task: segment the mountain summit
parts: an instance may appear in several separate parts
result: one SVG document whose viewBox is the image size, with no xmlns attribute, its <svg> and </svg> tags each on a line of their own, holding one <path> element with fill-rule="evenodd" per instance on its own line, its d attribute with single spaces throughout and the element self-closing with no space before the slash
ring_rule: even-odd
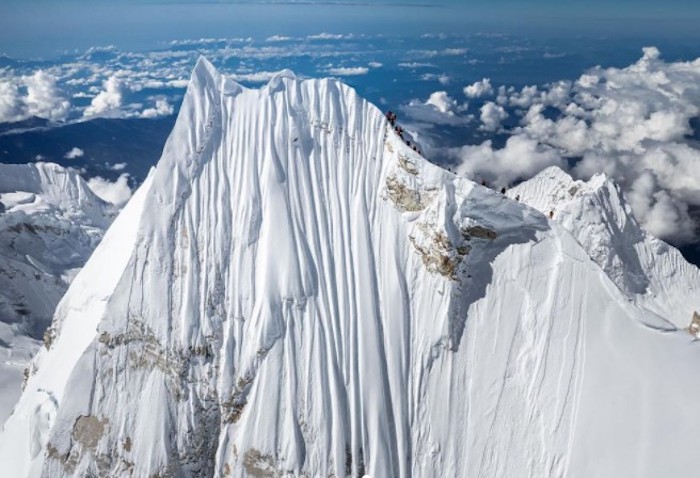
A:
<svg viewBox="0 0 700 478">
<path fill-rule="evenodd" d="M 503 476 L 689 476 L 696 473 L 700 350 L 690 335 L 625 295 L 568 230 L 534 209 L 430 164 L 398 139 L 382 112 L 340 82 L 277 76 L 259 90 L 247 89 L 224 77 L 202 58 L 196 66 L 177 121 L 156 170 L 120 214 L 57 308 L 51 342 L 36 358 L 23 395 L 0 436 L 0 461 L 7 476 L 202 476 L 364 476 L 384 477 Z"/>
<path fill-rule="evenodd" d="M 571 232 L 593 260 L 599 265 L 626 296 L 681 328 L 688 327 L 696 311 L 700 311 L 700 269 L 687 262 L 678 250 L 648 233 L 640 227 L 616 184 L 604 174 L 595 175 L 587 182 L 576 180 L 555 166 L 544 170 L 534 177 L 507 192 L 509 197 L 518 199 L 548 215 Z"/>
</svg>

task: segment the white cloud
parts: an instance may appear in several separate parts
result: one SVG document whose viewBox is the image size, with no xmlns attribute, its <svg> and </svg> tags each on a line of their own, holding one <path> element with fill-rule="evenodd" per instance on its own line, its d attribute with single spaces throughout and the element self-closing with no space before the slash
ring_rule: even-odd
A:
<svg viewBox="0 0 700 478">
<path fill-rule="evenodd" d="M 353 76 L 366 75 L 370 70 L 366 67 L 337 67 L 335 68 L 330 68 L 326 71 L 330 74 L 336 76 Z"/>
<path fill-rule="evenodd" d="M 163 116 L 168 116 L 173 114 L 174 110 L 173 106 L 164 98 L 157 99 L 154 107 L 146 109 L 140 115 L 145 118 L 155 118 Z"/>
<path fill-rule="evenodd" d="M 460 104 L 454 99 L 448 95 L 446 91 L 437 91 L 432 93 L 425 102 L 415 99 L 400 108 L 411 118 L 429 124 L 462 125 L 470 122 L 470 117 L 461 116 L 460 114 L 467 110 L 468 104 Z"/>
<path fill-rule="evenodd" d="M 171 80 L 166 83 L 165 82 L 165 86 L 173 88 L 185 88 L 189 85 L 189 80 L 187 79 L 178 79 L 174 80 Z"/>
<path fill-rule="evenodd" d="M 432 33 L 425 33 L 427 34 L 422 34 L 421 37 L 423 39 L 437 39 L 444 40 L 448 37 L 445 33 L 440 33 L 436 34 Z"/>
<path fill-rule="evenodd" d="M 561 81 L 546 85 L 545 90 L 541 90 L 535 85 L 525 86 L 518 93 L 511 87 L 506 92 L 505 88 L 499 88 L 498 103 L 503 105 L 507 104 L 511 106 L 523 109 L 528 108 L 533 105 L 539 105 L 550 106 L 562 109 L 566 107 L 571 97 L 572 85 L 570 81 Z"/>
<path fill-rule="evenodd" d="M 204 46 L 219 43 L 236 43 L 249 42 L 254 40 L 250 37 L 245 38 L 239 37 L 233 37 L 231 38 L 203 38 L 197 39 L 175 40 L 171 41 L 170 44 L 172 46 L 185 46 L 200 45 Z"/>
<path fill-rule="evenodd" d="M 537 100 L 539 91 L 536 85 L 530 85 L 522 88 L 520 92 L 514 93 L 507 100 L 511 107 L 512 106 L 522 108 L 527 108 L 531 106 Z"/>
<path fill-rule="evenodd" d="M 469 98 L 479 98 L 483 96 L 489 95 L 493 93 L 493 89 L 490 82 L 490 79 L 485 78 L 465 87 L 463 91 L 465 95 Z"/>
<path fill-rule="evenodd" d="M 421 76 L 421 79 L 425 81 L 436 81 L 445 86 L 449 84 L 451 80 L 450 76 L 446 74 L 440 74 L 426 73 Z"/>
<path fill-rule="evenodd" d="M 498 131 L 501 127 L 501 122 L 507 118 L 508 114 L 503 107 L 492 102 L 487 102 L 480 108 L 480 119 L 482 123 L 482 128 L 487 131 Z"/>
<path fill-rule="evenodd" d="M 436 50 L 412 50 L 407 53 L 414 56 L 418 58 L 430 58 L 442 56 L 462 56 L 467 55 L 468 49 L 464 48 L 446 48 L 448 49 Z"/>
<path fill-rule="evenodd" d="M 563 160 L 553 149 L 542 146 L 537 141 L 520 136 L 513 136 L 508 139 L 504 148 L 500 149 L 494 149 L 490 140 L 476 146 L 465 146 L 448 150 L 448 155 L 458 162 L 457 173 L 471 178 L 476 181 L 483 179 L 496 187 L 508 186 L 520 180 L 529 178 L 548 166 L 554 165 L 563 166 Z"/>
<path fill-rule="evenodd" d="M 67 117 L 70 107 L 70 102 L 63 98 L 62 94 L 56 84 L 58 78 L 42 70 L 38 70 L 33 75 L 22 78 L 27 88 L 26 105 L 28 116 L 36 116 L 53 120 L 63 120 Z"/>
<path fill-rule="evenodd" d="M 559 59 L 568 56 L 567 53 L 558 53 L 546 52 L 543 54 L 543 58 L 548 59 Z"/>
<path fill-rule="evenodd" d="M 94 53 L 105 52 L 113 52 L 117 51 L 117 49 L 115 45 L 109 44 L 111 45 L 99 46 L 94 46 L 90 47 L 85 51 L 84 56 L 89 55 Z"/>
<path fill-rule="evenodd" d="M 577 81 L 577 86 L 584 88 L 590 88 L 596 86 L 599 82 L 600 79 L 599 76 L 591 74 L 582 74 Z"/>
<path fill-rule="evenodd" d="M 340 34 L 333 34 L 324 32 L 319 34 L 311 35 L 305 37 L 309 40 L 332 40 L 351 39 L 355 36 L 351 34 L 346 35 Z"/>
<path fill-rule="evenodd" d="M 128 184 L 129 173 L 123 173 L 114 183 L 108 180 L 98 176 L 88 180 L 88 185 L 95 194 L 103 200 L 118 206 L 123 206 L 130 199 L 132 192 Z"/>
<path fill-rule="evenodd" d="M 266 39 L 266 42 L 283 42 L 292 40 L 293 38 L 288 36 L 278 35 L 274 35 L 269 37 Z"/>
<path fill-rule="evenodd" d="M 402 62 L 397 65 L 401 68 L 411 69 L 426 68 L 437 68 L 437 66 L 431 63 L 419 62 Z"/>
<path fill-rule="evenodd" d="M 24 103 L 23 99 L 16 84 L 11 81 L 0 81 L 0 122 L 12 122 L 21 120 L 26 118 Z"/>
<path fill-rule="evenodd" d="M 443 55 L 450 56 L 458 56 L 465 55 L 468 51 L 468 49 L 464 48 L 450 48 L 446 49 L 441 52 Z"/>
<path fill-rule="evenodd" d="M 123 86 L 121 81 L 117 76 L 112 76 L 103 83 L 104 90 L 94 97 L 90 105 L 85 109 L 84 116 L 94 116 L 98 115 L 107 116 L 112 115 L 119 110 L 123 103 Z"/>
<path fill-rule="evenodd" d="M 430 105 L 436 108 L 441 113 L 450 115 L 454 115 L 454 111 L 458 108 L 457 102 L 452 98 L 444 91 L 438 91 L 431 94 L 425 104 Z"/>
<path fill-rule="evenodd" d="M 0 122 L 9 122 L 20 121 L 35 116 L 56 121 L 64 121 L 70 112 L 70 103 L 63 95 L 57 85 L 57 78 L 44 70 L 38 70 L 31 75 L 12 77 L 0 81 Z M 26 89 L 26 95 L 21 93 L 21 88 Z"/>
<path fill-rule="evenodd" d="M 113 170 L 114 171 L 120 171 L 124 170 L 127 166 L 127 163 L 115 163 L 117 164 L 109 165 L 108 164 L 109 169 Z"/>
<path fill-rule="evenodd" d="M 650 170 L 644 170 L 631 185 L 627 194 L 627 198 L 637 220 L 649 231 L 656 236 L 668 238 L 677 242 L 691 242 L 695 237 L 694 224 L 688 213 L 688 206 L 682 201 L 677 200 L 670 192 L 662 189 L 655 174 Z"/>
<path fill-rule="evenodd" d="M 374 61 L 372 61 L 368 63 L 368 66 L 371 68 L 380 68 L 384 65 L 380 62 Z"/>
<path fill-rule="evenodd" d="M 492 104 L 481 111 L 484 129 L 497 130 L 506 112 L 504 106 L 516 110 L 522 117 L 520 126 L 514 129 L 510 138 L 533 142 L 545 151 L 555 151 L 559 156 L 577 161 L 572 173 L 583 180 L 603 171 L 618 183 L 628 198 L 634 215 L 641 224 L 658 237 L 679 243 L 697 240 L 692 231 L 697 227 L 688 212 L 691 207 L 700 207 L 700 150 L 697 130 L 693 131 L 689 122 L 700 117 L 700 59 L 688 62 L 665 63 L 657 48 L 645 48 L 640 60 L 625 68 L 594 68 L 587 71 L 574 82 L 562 81 L 540 87 L 529 86 L 519 90 L 498 88 L 498 105 Z"/>
<path fill-rule="evenodd" d="M 66 159 L 75 159 L 84 156 L 84 151 L 78 147 L 74 147 L 64 155 L 65 160 Z"/>
</svg>

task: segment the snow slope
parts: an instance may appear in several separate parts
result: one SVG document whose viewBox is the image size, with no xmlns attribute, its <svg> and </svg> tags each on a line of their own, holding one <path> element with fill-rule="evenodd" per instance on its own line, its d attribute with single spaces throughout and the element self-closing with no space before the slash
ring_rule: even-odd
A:
<svg viewBox="0 0 700 478">
<path fill-rule="evenodd" d="M 56 307 L 76 272 L 86 261 L 102 237 L 114 214 L 111 207 L 99 199 L 89 188 L 78 173 L 50 163 L 36 163 L 23 165 L 0 164 L 0 423 L 4 422 L 20 394 L 23 372 L 31 358 L 38 349 L 44 332 L 50 324 Z"/>
<path fill-rule="evenodd" d="M 343 84 L 333 80 L 299 80 L 285 72 L 257 91 L 245 88 L 219 75 L 207 61 L 198 61 L 176 124 L 153 176 L 122 212 L 59 306 L 51 348 L 41 352 L 18 406 L 0 436 L 0 460 L 9 476 L 363 476 L 385 477 L 504 476 L 691 476 L 697 467 L 694 453 L 700 418 L 695 402 L 700 393 L 700 349 L 690 336 L 626 297 L 567 230 L 535 210 L 429 164 L 395 137 L 380 111 Z"/>
<path fill-rule="evenodd" d="M 566 173 L 556 166 L 544 170 L 536 176 L 507 192 L 508 197 L 516 198 L 546 214 L 553 213 L 553 219 L 569 230 L 594 260 L 627 296 L 681 328 L 689 327 L 695 312 L 700 312 L 700 269 L 686 261 L 678 250 L 643 230 L 635 220 L 630 209 L 617 185 L 603 174 L 596 175 L 587 182 L 574 180 Z"/>
</svg>

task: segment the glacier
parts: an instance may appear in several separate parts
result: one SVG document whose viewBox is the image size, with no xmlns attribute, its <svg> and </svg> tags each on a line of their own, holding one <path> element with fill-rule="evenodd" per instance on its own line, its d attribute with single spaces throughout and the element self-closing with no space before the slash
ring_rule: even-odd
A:
<svg viewBox="0 0 700 478">
<path fill-rule="evenodd" d="M 52 340 L 35 356 L 24 392 L 0 434 L 0 459 L 4 472 L 13 477 L 132 476 L 370 476 L 374 477 L 515 476 L 693 476 L 697 467 L 694 453 L 700 428 L 699 344 L 681 326 L 689 306 L 671 291 L 678 270 L 688 271 L 683 283 L 697 290 L 696 271 L 646 262 L 627 270 L 623 251 L 595 254 L 596 244 L 617 248 L 619 233 L 559 220 L 526 205 L 430 164 L 397 137 L 381 111 L 338 80 L 302 80 L 283 71 L 261 89 L 248 89 L 218 73 L 205 59 L 198 60 L 175 125 L 157 167 L 114 222 L 59 304 L 51 328 Z M 532 205 L 549 209 L 547 186 L 532 182 Z M 668 252 L 663 262 L 679 258 Z"/>
<path fill-rule="evenodd" d="M 57 304 L 65 293 L 70 282 L 92 253 L 117 212 L 115 208 L 98 198 L 90 189 L 78 172 L 52 163 L 38 162 L 24 165 L 0 164 L 0 423 L 4 422 L 19 396 L 26 367 L 40 346 L 45 332 L 49 327 Z"/>
</svg>

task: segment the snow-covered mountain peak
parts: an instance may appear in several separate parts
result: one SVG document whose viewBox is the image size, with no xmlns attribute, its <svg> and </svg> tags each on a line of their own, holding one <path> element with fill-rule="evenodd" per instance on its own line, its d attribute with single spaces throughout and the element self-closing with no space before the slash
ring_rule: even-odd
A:
<svg viewBox="0 0 700 478">
<path fill-rule="evenodd" d="M 67 282 L 72 278 L 72 270 L 81 267 L 94 248 L 115 213 L 114 208 L 96 196 L 78 172 L 50 163 L 34 163 L 21 165 L 0 164 L 0 239 L 3 277 L 0 281 L 0 321 L 8 323 L 19 322 L 22 315 L 32 318 L 39 328 L 48 321 L 58 300 L 65 290 Z M 28 277 L 27 285 L 19 278 L 24 276 Z"/>
<path fill-rule="evenodd" d="M 297 75 L 291 70 L 289 69 L 284 69 L 277 72 L 276 72 L 272 79 L 273 80 L 277 78 L 285 78 L 289 79 L 294 80 L 298 79 Z"/>
<path fill-rule="evenodd" d="M 110 206 L 95 195 L 77 171 L 70 170 L 53 163 L 38 162 L 29 164 L 0 164 L 0 200 L 3 204 L 6 211 L 23 212 L 30 214 L 37 212 L 46 212 L 53 210 L 62 215 L 81 217 L 81 222 L 90 225 L 105 227 L 110 221 L 105 222 L 105 217 L 110 210 Z"/>
<path fill-rule="evenodd" d="M 208 90 L 218 91 L 222 89 L 222 83 L 226 82 L 234 86 L 243 87 L 233 80 L 222 76 L 210 61 L 203 56 L 200 56 L 197 61 L 193 69 L 188 86 L 188 95 L 202 94 Z"/>
<path fill-rule="evenodd" d="M 685 475 L 696 468 L 693 437 L 700 423 L 694 400 L 678 400 L 669 408 L 667 398 L 700 396 L 696 364 L 700 355 L 687 333 L 677 333 L 660 318 L 623 294 L 568 231 L 532 208 L 430 164 L 397 135 L 382 112 L 340 81 L 278 78 L 259 89 L 242 88 L 200 60 L 157 168 L 123 211 L 58 307 L 50 345 L 37 358 L 22 397 L 0 436 L 0 461 L 11 476 L 396 476 L 629 476 L 640 473 Z"/>
<path fill-rule="evenodd" d="M 21 165 L 0 164 L 0 423 L 7 417 L 20 392 L 24 369 L 39 346 L 44 332 L 49 326 L 57 304 L 67 289 L 70 282 L 100 241 L 115 212 L 113 207 L 97 197 L 77 172 L 51 163 L 34 163 Z"/>
<path fill-rule="evenodd" d="M 508 192 L 509 197 L 514 198 L 519 195 L 527 197 L 527 203 L 543 212 L 556 211 L 560 206 L 568 203 L 574 199 L 589 195 L 594 195 L 600 192 L 609 196 L 619 196 L 619 188 L 604 173 L 596 174 L 588 181 L 576 180 L 558 166 L 550 166 L 542 171 L 532 178 L 522 183 Z M 604 188 L 608 191 L 601 192 Z M 624 212 L 629 214 L 629 209 Z M 618 201 L 621 205 L 622 201 Z"/>
<path fill-rule="evenodd" d="M 588 181 L 576 180 L 554 165 L 544 170 L 531 179 L 511 189 L 507 194 L 510 198 L 516 198 L 550 216 L 573 234 L 591 257 L 628 296 L 639 301 L 680 328 L 688 327 L 695 311 L 700 310 L 700 270 L 683 259 L 679 251 L 643 230 L 636 220 L 619 187 L 604 174 L 596 174 Z"/>
</svg>

